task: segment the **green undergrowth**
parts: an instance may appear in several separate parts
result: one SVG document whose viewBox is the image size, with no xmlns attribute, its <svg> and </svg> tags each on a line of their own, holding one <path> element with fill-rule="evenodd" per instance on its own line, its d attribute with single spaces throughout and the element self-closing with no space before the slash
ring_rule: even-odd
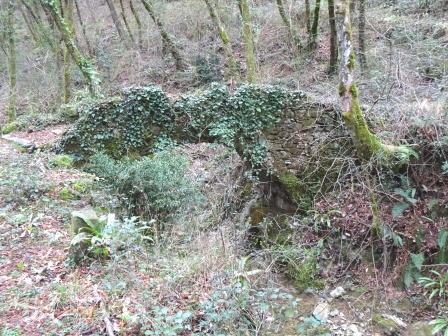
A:
<svg viewBox="0 0 448 336">
<path fill-rule="evenodd" d="M 186 157 L 171 151 L 165 151 L 148 157 L 144 157 L 136 160 L 126 159 L 119 161 L 102 154 L 92 156 L 88 169 L 104 181 L 106 185 L 112 189 L 114 193 L 124 200 L 123 208 L 135 215 L 141 216 L 146 219 L 151 219 L 155 218 L 162 219 L 192 208 L 200 199 L 200 193 L 195 183 L 185 177 L 188 162 Z"/>
</svg>

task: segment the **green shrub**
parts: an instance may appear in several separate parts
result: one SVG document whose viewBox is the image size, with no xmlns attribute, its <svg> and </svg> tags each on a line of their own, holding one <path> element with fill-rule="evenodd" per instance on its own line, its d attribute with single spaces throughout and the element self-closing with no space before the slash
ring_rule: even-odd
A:
<svg viewBox="0 0 448 336">
<path fill-rule="evenodd" d="M 75 231 L 70 246 L 70 257 L 73 262 L 78 263 L 86 257 L 97 259 L 118 258 L 141 247 L 143 242 L 152 239 L 144 234 L 150 227 L 147 223 L 138 221 L 137 217 L 127 218 L 120 220 L 116 219 L 115 214 L 109 214 L 106 216 L 97 217 L 88 212 L 78 212 L 72 212 L 72 230 Z"/>
<path fill-rule="evenodd" d="M 2 129 L 2 133 L 4 134 L 8 134 L 13 132 L 18 129 L 19 125 L 17 122 L 13 122 L 6 124 Z"/>
<path fill-rule="evenodd" d="M 236 282 L 214 290 L 209 297 L 209 298 L 201 303 L 201 309 L 203 313 L 200 325 L 205 334 L 228 335 L 251 335 L 255 330 L 259 330 L 263 328 L 274 330 L 286 320 L 296 317 L 298 301 L 290 294 L 281 291 L 280 289 L 271 287 L 263 289 L 258 289 L 248 285 L 243 282 Z M 269 316 L 270 322 L 266 321 Z"/>
<path fill-rule="evenodd" d="M 219 59 L 216 54 L 212 54 L 205 57 L 204 56 L 198 55 L 195 59 L 194 68 L 195 66 L 196 78 L 197 84 L 201 85 L 208 84 L 212 82 L 216 82 L 221 80 L 222 76 L 219 70 Z"/>
<path fill-rule="evenodd" d="M 91 157 L 90 170 L 105 181 L 109 186 L 123 198 L 125 205 L 133 214 L 149 218 L 165 218 L 172 215 L 181 210 L 187 208 L 199 200 L 199 192 L 195 185 L 186 178 L 187 160 L 184 156 L 178 155 L 171 152 L 161 152 L 151 157 L 146 157 L 133 161 L 128 159 L 120 161 L 115 160 L 103 154 L 97 154 Z"/>
<path fill-rule="evenodd" d="M 4 328 L 3 328 L 1 332 L 1 336 L 19 336 L 24 335 L 17 329 L 10 329 L 6 327 Z"/>
<path fill-rule="evenodd" d="M 64 155 L 57 155 L 50 160 L 50 164 L 55 167 L 64 168 L 70 168 L 73 164 L 74 161 L 73 158 L 68 155 L 62 154 Z"/>
</svg>

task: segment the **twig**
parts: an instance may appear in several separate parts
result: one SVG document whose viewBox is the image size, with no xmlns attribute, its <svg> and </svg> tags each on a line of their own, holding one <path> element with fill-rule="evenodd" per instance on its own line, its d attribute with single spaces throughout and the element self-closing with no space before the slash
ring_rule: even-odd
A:
<svg viewBox="0 0 448 336">
<path fill-rule="evenodd" d="M 112 324 L 107 315 L 106 314 L 103 318 L 103 320 L 105 324 L 106 328 L 106 333 L 107 331 L 108 336 L 114 336 L 114 333 Z"/>
</svg>

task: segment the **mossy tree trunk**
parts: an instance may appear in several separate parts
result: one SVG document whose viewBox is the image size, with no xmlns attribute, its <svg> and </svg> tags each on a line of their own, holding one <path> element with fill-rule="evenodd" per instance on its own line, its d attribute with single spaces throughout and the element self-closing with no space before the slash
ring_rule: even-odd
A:
<svg viewBox="0 0 448 336">
<path fill-rule="evenodd" d="M 83 75 L 87 82 L 90 93 L 93 96 L 97 96 L 99 92 L 99 87 L 100 81 L 96 72 L 91 62 L 86 58 L 82 54 L 76 44 L 71 30 L 67 24 L 65 20 L 61 15 L 56 5 L 54 0 L 40 0 L 45 8 L 49 11 L 61 35 L 65 45 L 71 56 Z"/>
<path fill-rule="evenodd" d="M 367 66 L 366 54 L 365 37 L 366 16 L 365 7 L 365 0 L 360 0 L 358 1 L 359 7 L 358 6 L 359 12 L 358 32 L 359 52 L 359 60 L 361 71 L 365 71 Z"/>
<path fill-rule="evenodd" d="M 132 43 L 135 43 L 135 40 L 131 30 L 130 27 L 126 14 L 126 12 L 124 2 L 123 0 L 120 0 L 121 15 L 127 31 L 131 40 Z"/>
<path fill-rule="evenodd" d="M 45 42 L 55 54 L 61 52 L 61 51 L 55 38 L 53 38 L 51 32 L 44 26 L 43 21 L 40 15 L 39 10 L 40 7 L 38 6 L 32 1 L 29 2 L 25 0 L 21 0 L 21 4 L 24 6 L 26 11 L 29 15 L 34 23 L 36 28 L 36 32 L 39 36 L 39 40 Z M 47 19 L 48 21 L 48 16 Z"/>
<path fill-rule="evenodd" d="M 300 51 L 302 48 L 302 44 L 299 37 L 298 32 L 294 29 L 288 16 L 287 16 L 283 1 L 284 0 L 276 0 L 278 10 L 289 36 L 297 50 Z"/>
<path fill-rule="evenodd" d="M 17 59 L 15 38 L 15 20 L 16 0 L 8 0 L 6 7 L 7 12 L 6 25 L 6 29 L 7 37 L 6 35 L 8 50 L 8 63 L 9 85 L 9 101 L 7 109 L 7 121 L 10 122 L 14 121 L 16 117 L 17 107 Z"/>
<path fill-rule="evenodd" d="M 248 0 L 238 0 L 238 3 L 243 26 L 243 38 L 245 46 L 246 58 L 247 75 L 246 76 L 247 82 L 252 83 L 256 82 L 256 64 L 255 49 L 253 33 L 252 26 L 252 20 Z"/>
<path fill-rule="evenodd" d="M 313 22 L 311 29 L 311 31 L 309 37 L 309 41 L 308 46 L 310 50 L 315 49 L 316 47 L 316 41 L 318 33 L 319 16 L 320 12 L 320 8 L 321 0 L 316 0 L 315 3 Z"/>
<path fill-rule="evenodd" d="M 141 0 L 146 10 L 156 25 L 161 35 L 164 46 L 168 49 L 175 61 L 176 67 L 179 70 L 183 70 L 187 67 L 186 63 L 181 55 L 180 51 L 173 40 L 171 38 L 169 34 L 166 30 L 161 20 L 156 14 L 152 3 L 148 0 Z"/>
<path fill-rule="evenodd" d="M 134 18 L 137 25 L 138 43 L 139 49 L 142 50 L 143 48 L 143 29 L 141 20 L 139 15 L 138 12 L 134 6 L 133 0 L 129 0 L 129 5 Z"/>
<path fill-rule="evenodd" d="M 336 17 L 338 40 L 340 55 L 339 82 L 339 94 L 341 99 L 342 111 L 342 116 L 346 126 L 350 132 L 355 146 L 361 158 L 368 159 L 375 155 L 382 158 L 386 158 L 386 163 L 390 163 L 390 159 L 394 156 L 400 160 L 405 160 L 415 153 L 405 146 L 394 146 L 385 144 L 373 133 L 370 130 L 360 107 L 358 90 L 354 78 L 355 56 L 352 43 L 350 12 L 349 8 L 350 0 L 338 0 L 336 11 Z"/>
<path fill-rule="evenodd" d="M 222 23 L 215 6 L 217 6 L 210 0 L 204 0 L 206 4 L 209 11 L 210 16 L 214 25 L 218 32 L 220 38 L 222 42 L 225 53 L 228 61 L 230 77 L 239 79 L 238 66 L 233 52 L 229 35 L 225 29 L 223 23 Z"/>
<path fill-rule="evenodd" d="M 84 21 L 80 7 L 78 3 L 78 0 L 74 0 L 75 8 L 76 6 L 76 11 L 79 23 L 86 45 L 87 50 L 89 55 L 92 56 L 94 55 L 91 43 L 87 34 L 86 29 L 85 23 Z"/>
<path fill-rule="evenodd" d="M 71 59 L 70 52 L 66 46 L 64 49 L 64 71 L 63 78 L 64 96 L 63 94 L 64 103 L 68 103 L 71 97 Z M 64 8 L 63 15 L 64 13 L 64 18 L 70 30 L 75 34 L 74 29 L 73 19 L 74 5 L 74 0 L 64 0 Z"/>
<path fill-rule="evenodd" d="M 307 33 L 310 34 L 311 32 L 311 17 L 310 4 L 310 0 L 305 0 L 305 17 Z"/>
<path fill-rule="evenodd" d="M 337 68 L 338 51 L 337 40 L 336 24 L 335 17 L 335 9 L 334 0 L 328 0 L 329 25 L 330 27 L 330 56 L 329 73 L 332 74 L 336 72 Z"/>
</svg>

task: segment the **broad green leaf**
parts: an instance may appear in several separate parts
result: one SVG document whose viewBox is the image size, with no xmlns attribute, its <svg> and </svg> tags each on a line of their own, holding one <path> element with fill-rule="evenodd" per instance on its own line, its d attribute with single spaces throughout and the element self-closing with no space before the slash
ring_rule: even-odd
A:
<svg viewBox="0 0 448 336">
<path fill-rule="evenodd" d="M 438 239 L 438 246 L 440 249 L 444 249 L 446 246 L 447 241 L 448 237 L 448 231 L 447 229 L 443 229 L 439 232 Z"/>
<path fill-rule="evenodd" d="M 407 203 L 401 202 L 395 204 L 392 209 L 392 214 L 393 218 L 395 218 L 399 217 L 403 214 L 405 210 L 409 208 L 411 206 Z"/>
<path fill-rule="evenodd" d="M 411 258 L 414 265 L 419 271 L 421 270 L 424 260 L 425 260 L 424 255 L 423 253 L 416 254 L 412 254 L 411 252 Z"/>
</svg>

